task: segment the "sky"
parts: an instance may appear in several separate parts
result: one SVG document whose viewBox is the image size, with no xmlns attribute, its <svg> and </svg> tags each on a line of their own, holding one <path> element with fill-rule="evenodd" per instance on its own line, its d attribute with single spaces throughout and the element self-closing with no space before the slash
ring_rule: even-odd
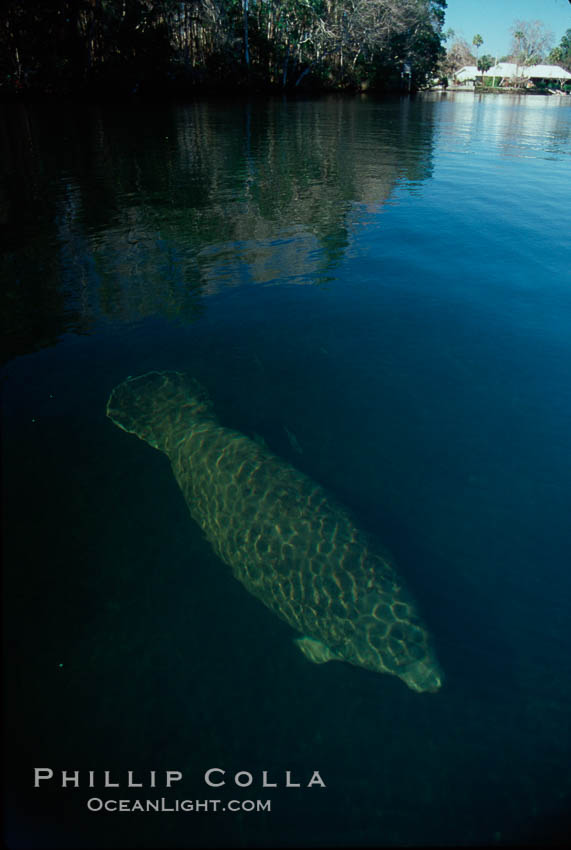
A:
<svg viewBox="0 0 571 850">
<path fill-rule="evenodd" d="M 452 28 L 457 36 L 463 37 L 471 45 L 474 34 L 479 33 L 484 41 L 479 51 L 480 55 L 488 54 L 498 58 L 510 52 L 511 38 L 510 29 L 516 19 L 527 21 L 541 20 L 545 25 L 546 29 L 552 31 L 554 35 L 553 46 L 557 46 L 566 30 L 571 28 L 571 4 L 566 0 L 477 0 L 447 0 L 446 19 L 444 29 Z"/>
</svg>

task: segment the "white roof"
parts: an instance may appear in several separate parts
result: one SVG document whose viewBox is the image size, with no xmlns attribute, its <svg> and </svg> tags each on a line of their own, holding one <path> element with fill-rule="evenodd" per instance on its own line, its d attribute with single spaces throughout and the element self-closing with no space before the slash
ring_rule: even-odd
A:
<svg viewBox="0 0 571 850">
<path fill-rule="evenodd" d="M 571 73 L 561 67 L 554 65 L 537 64 L 539 65 L 534 65 L 527 68 L 527 76 L 531 78 L 571 79 Z"/>
<path fill-rule="evenodd" d="M 473 79 L 479 74 L 478 70 L 476 66 L 464 66 L 454 73 L 454 78 L 461 80 Z"/>
<path fill-rule="evenodd" d="M 525 69 L 523 65 L 519 66 L 514 63 L 504 62 L 499 62 L 485 72 L 485 76 L 495 76 L 508 77 L 525 76 Z"/>
<path fill-rule="evenodd" d="M 542 64 L 527 66 L 520 64 L 505 62 L 500 62 L 485 72 L 485 76 L 498 76 L 510 78 L 515 77 L 526 78 L 571 79 L 571 74 L 567 71 L 559 66 Z"/>
</svg>

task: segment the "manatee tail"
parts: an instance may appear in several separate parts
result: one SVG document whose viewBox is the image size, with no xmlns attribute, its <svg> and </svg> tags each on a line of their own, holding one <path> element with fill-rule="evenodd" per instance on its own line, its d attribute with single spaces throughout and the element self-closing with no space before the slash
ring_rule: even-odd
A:
<svg viewBox="0 0 571 850">
<path fill-rule="evenodd" d="M 172 371 L 153 371 L 137 377 L 129 378 L 112 390 L 107 406 L 107 414 L 116 425 L 129 433 L 133 433 L 154 447 L 168 453 L 171 448 L 175 447 L 183 435 L 201 420 L 215 420 L 211 403 L 206 392 L 199 382 L 181 373 Z"/>
</svg>

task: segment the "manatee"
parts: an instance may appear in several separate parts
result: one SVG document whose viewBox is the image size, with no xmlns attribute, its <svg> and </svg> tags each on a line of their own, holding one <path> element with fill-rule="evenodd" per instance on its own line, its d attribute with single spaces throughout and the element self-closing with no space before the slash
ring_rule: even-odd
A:
<svg viewBox="0 0 571 850">
<path fill-rule="evenodd" d="M 356 527 L 347 510 L 311 479 L 271 452 L 266 445 L 220 424 L 206 391 L 196 380 L 181 373 L 155 371 L 125 380 L 111 392 L 106 413 L 122 430 L 134 434 L 167 455 L 193 519 L 198 523 L 218 557 L 226 564 L 246 589 L 298 632 L 297 645 L 308 659 L 318 664 L 337 659 L 374 671 L 396 675 L 416 692 L 437 692 L 443 678 L 426 630 L 409 595 L 388 556 L 371 537 Z"/>
</svg>

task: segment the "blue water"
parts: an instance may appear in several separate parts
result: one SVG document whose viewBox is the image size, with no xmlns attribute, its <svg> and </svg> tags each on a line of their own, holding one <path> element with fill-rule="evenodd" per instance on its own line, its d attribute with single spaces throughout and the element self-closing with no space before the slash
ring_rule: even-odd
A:
<svg viewBox="0 0 571 850">
<path fill-rule="evenodd" d="M 571 329 L 569 202 L 571 183 L 571 101 L 562 97 L 475 96 L 470 93 L 388 101 L 334 98 L 318 101 L 191 104 L 186 106 L 66 109 L 14 108 L 3 113 L 1 207 L 6 236 L 2 264 L 5 356 L 3 442 L 7 765 L 7 841 L 11 847 L 131 847 L 554 844 L 567 836 L 570 799 Z M 312 665 L 297 651 L 291 629 L 245 591 L 214 554 L 191 519 L 165 457 L 117 428 L 104 416 L 108 394 L 119 381 L 151 369 L 186 370 L 205 385 L 223 422 L 257 439 L 327 488 L 388 548 L 419 603 L 447 679 L 438 694 L 416 694 L 398 680 L 341 664 Z M 91 813 L 85 802 L 95 796 L 104 799 L 271 799 L 271 812 Z M 128 769 L 142 773 L 181 770 L 177 789 L 125 789 Z M 202 775 L 210 767 L 254 773 L 253 788 L 207 788 Z M 286 769 L 305 785 L 317 769 L 327 788 L 263 789 L 257 779 L 265 769 L 282 785 Z M 61 789 L 61 769 L 81 771 L 82 787 Z M 33 768 L 52 767 L 56 778 L 34 790 Z M 121 778 L 121 790 L 101 788 L 105 769 Z M 87 788 L 87 770 L 99 772 L 95 790 Z"/>
</svg>

